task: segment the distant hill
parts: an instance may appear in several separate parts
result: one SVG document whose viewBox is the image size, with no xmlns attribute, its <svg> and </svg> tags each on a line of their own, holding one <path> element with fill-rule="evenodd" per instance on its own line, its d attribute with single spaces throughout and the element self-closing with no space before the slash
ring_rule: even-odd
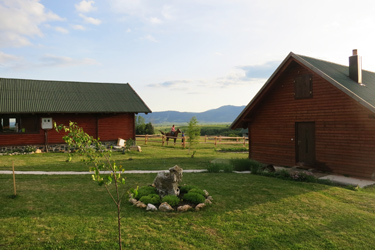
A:
<svg viewBox="0 0 375 250">
<path fill-rule="evenodd" d="M 209 110 L 204 112 L 197 113 L 191 112 L 165 111 L 159 112 L 154 112 L 146 115 L 144 114 L 138 114 L 145 118 L 145 122 L 147 123 L 151 122 L 153 124 L 177 124 L 188 123 L 193 116 L 195 116 L 199 123 L 212 123 L 210 124 L 219 123 L 232 123 L 237 116 L 241 113 L 245 106 L 238 106 L 226 105 L 228 106 L 223 106 L 216 109 Z"/>
</svg>

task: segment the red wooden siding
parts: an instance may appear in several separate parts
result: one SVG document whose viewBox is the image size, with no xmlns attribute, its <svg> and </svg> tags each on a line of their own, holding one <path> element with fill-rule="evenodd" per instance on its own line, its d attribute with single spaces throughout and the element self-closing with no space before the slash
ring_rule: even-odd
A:
<svg viewBox="0 0 375 250">
<path fill-rule="evenodd" d="M 318 75 L 296 63 L 292 62 L 287 69 L 274 79 L 267 94 L 256 107 L 251 115 L 246 118 L 251 119 L 249 125 L 250 149 L 250 157 L 264 163 L 286 166 L 295 166 L 296 160 L 295 122 L 315 122 L 316 167 L 325 170 L 347 175 L 369 178 L 375 173 L 375 123 L 374 114 Z M 313 97 L 306 99 L 294 99 L 294 77 L 304 74 L 312 74 L 312 81 Z"/>
<path fill-rule="evenodd" d="M 77 122 L 78 125 L 83 128 L 85 132 L 95 137 L 96 138 L 98 134 L 101 141 L 115 141 L 120 137 L 124 139 L 134 138 L 135 134 L 134 123 L 134 113 L 127 113 L 125 114 L 102 115 L 100 114 L 63 114 L 37 115 L 40 117 L 52 117 L 54 122 L 61 124 L 68 125 L 70 120 L 71 121 Z M 40 129 L 39 133 L 30 134 L 26 133 L 10 134 L 0 134 L 0 146 L 32 145 L 44 144 L 45 142 L 44 130 Z M 62 139 L 63 134 L 62 132 L 58 133 L 53 129 L 48 131 L 48 144 L 60 143 L 64 143 Z"/>
</svg>

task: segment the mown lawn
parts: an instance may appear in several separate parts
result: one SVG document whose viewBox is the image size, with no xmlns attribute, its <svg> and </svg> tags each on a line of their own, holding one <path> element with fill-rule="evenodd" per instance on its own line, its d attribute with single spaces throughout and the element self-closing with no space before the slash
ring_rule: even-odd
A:
<svg viewBox="0 0 375 250">
<path fill-rule="evenodd" d="M 214 199 L 214 204 L 199 212 L 175 213 L 149 212 L 134 207 L 124 202 L 122 223 L 123 245 L 125 249 L 373 249 L 375 242 L 375 186 L 357 191 L 314 183 L 305 183 L 247 174 L 223 173 L 201 173 L 191 174 L 185 173 L 183 179 L 185 184 L 193 184 L 208 190 Z M 17 198 L 12 198 L 13 186 L 11 175 L 0 175 L 0 249 L 117 249 L 116 211 L 104 188 L 91 181 L 89 176 L 37 176 L 17 175 Z M 156 174 L 128 174 L 125 189 L 151 184 Z M 155 160 L 165 159 L 167 168 L 173 165 L 178 157 L 170 159 L 160 154 L 155 154 Z M 227 155 L 212 152 L 206 159 L 227 157 Z M 165 148 L 167 155 L 173 154 L 181 149 Z M 43 154 L 52 162 L 54 157 Z M 199 160 L 199 150 L 194 160 Z M 199 164 L 194 168 L 205 168 Z"/>
<path fill-rule="evenodd" d="M 238 148 L 242 145 L 220 145 L 215 148 L 213 144 L 200 144 L 196 146 L 196 152 L 194 158 L 190 158 L 194 150 L 185 149 L 181 147 L 181 139 L 179 142 L 175 147 L 171 142 L 169 146 L 162 147 L 160 142 L 149 142 L 146 146 L 142 140 L 138 145 L 143 149 L 141 153 L 133 151 L 123 154 L 120 152 L 113 152 L 113 158 L 117 164 L 125 167 L 125 170 L 166 170 L 175 165 L 179 165 L 184 169 L 205 169 L 209 162 L 217 158 L 225 159 L 238 158 L 247 158 L 247 153 L 235 153 L 231 152 L 225 153 L 216 152 L 223 148 Z M 43 171 L 88 171 L 88 167 L 84 163 L 80 161 L 80 157 L 73 157 L 72 162 L 66 162 L 68 155 L 67 153 L 45 153 L 41 154 L 18 155 L 6 156 L 0 156 L 0 170 L 11 170 L 13 161 L 16 170 L 23 171 L 30 171 L 34 170 Z"/>
</svg>

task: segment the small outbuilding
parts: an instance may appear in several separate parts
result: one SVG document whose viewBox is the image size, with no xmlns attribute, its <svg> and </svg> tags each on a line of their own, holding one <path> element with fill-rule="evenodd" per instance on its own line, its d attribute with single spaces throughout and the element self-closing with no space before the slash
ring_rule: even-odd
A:
<svg viewBox="0 0 375 250">
<path fill-rule="evenodd" d="M 55 81 L 15 79 L 0 78 L 0 147 L 3 151 L 7 148 L 29 145 L 41 145 L 48 149 L 47 145 L 63 143 L 62 134 L 57 133 L 52 127 L 54 122 L 67 125 L 70 121 L 77 122 L 87 133 L 104 142 L 117 142 L 118 138 L 129 139 L 135 139 L 135 113 L 151 113 L 151 111 L 129 84 Z"/>
<path fill-rule="evenodd" d="M 357 54 L 357 50 L 353 50 L 353 55 L 349 57 L 349 66 L 340 65 L 330 62 L 292 53 L 288 55 L 260 90 L 231 125 L 231 129 L 242 128 L 247 128 L 249 136 L 249 157 L 263 163 L 281 166 L 298 166 L 352 176 L 368 178 L 375 178 L 375 73 L 363 70 L 361 66 L 361 57 Z"/>
</svg>

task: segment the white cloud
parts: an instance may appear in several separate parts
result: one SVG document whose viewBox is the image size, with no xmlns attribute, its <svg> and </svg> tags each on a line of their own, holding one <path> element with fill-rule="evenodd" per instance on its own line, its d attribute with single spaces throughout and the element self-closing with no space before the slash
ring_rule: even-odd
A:
<svg viewBox="0 0 375 250">
<path fill-rule="evenodd" d="M 79 14 L 80 17 L 83 18 L 86 23 L 88 23 L 92 24 L 97 25 L 101 24 L 102 21 L 98 19 L 92 17 L 88 17 L 82 14 Z"/>
<path fill-rule="evenodd" d="M 59 32 L 64 34 L 68 34 L 70 32 L 68 30 L 62 27 L 55 27 L 55 30 Z"/>
<path fill-rule="evenodd" d="M 85 27 L 81 25 L 73 25 L 72 28 L 76 30 L 85 30 Z"/>
<path fill-rule="evenodd" d="M 147 40 L 153 42 L 158 42 L 158 40 L 151 35 L 147 35 L 143 37 L 142 36 L 142 40 Z"/>
<path fill-rule="evenodd" d="M 52 55 L 50 54 L 46 54 L 48 55 L 44 55 L 40 60 L 43 62 L 38 66 L 57 67 L 65 67 L 81 65 L 99 65 L 99 63 L 95 60 L 90 58 L 78 59 L 73 58 L 69 57 Z"/>
<path fill-rule="evenodd" d="M 153 24 L 161 24 L 162 22 L 159 18 L 155 17 L 151 17 L 150 19 L 150 23 Z"/>
<path fill-rule="evenodd" d="M 89 0 L 82 0 L 79 4 L 75 4 L 75 7 L 77 11 L 86 13 L 88 12 L 95 11 L 97 8 L 92 5 L 96 2 L 95 1 Z"/>
<path fill-rule="evenodd" d="M 14 63 L 14 62 L 22 60 L 22 58 L 21 57 L 13 56 L 15 55 L 6 54 L 0 51 L 0 66 L 4 66 Z"/>
<path fill-rule="evenodd" d="M 38 36 L 42 38 L 43 34 L 39 27 L 42 24 L 51 21 L 61 21 L 65 20 L 47 9 L 37 0 L 0 0 L 0 30 L 1 34 L 0 43 L 0 47 L 11 46 L 16 47 L 30 45 L 29 37 Z"/>
</svg>

